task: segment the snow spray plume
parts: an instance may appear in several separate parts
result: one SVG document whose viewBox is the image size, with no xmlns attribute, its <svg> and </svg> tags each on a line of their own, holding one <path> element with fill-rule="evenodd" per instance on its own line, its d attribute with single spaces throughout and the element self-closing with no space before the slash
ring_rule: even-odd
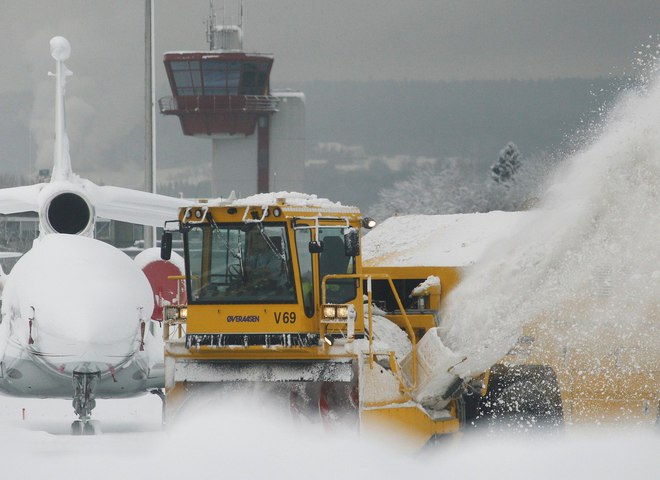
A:
<svg viewBox="0 0 660 480">
<path fill-rule="evenodd" d="M 450 296 L 444 318 L 444 341 L 453 350 L 469 356 L 462 368 L 462 375 L 483 371 L 504 356 L 530 321 L 537 321 L 563 350 L 592 356 L 595 368 L 606 368 L 600 359 L 612 357 L 619 372 L 628 373 L 657 371 L 657 350 L 660 345 L 660 203 L 660 83 L 657 78 L 640 88 L 624 93 L 605 119 L 591 143 L 562 163 L 538 210 L 530 213 L 518 230 L 506 243 L 497 244 L 468 273 L 460 285 Z"/>
</svg>

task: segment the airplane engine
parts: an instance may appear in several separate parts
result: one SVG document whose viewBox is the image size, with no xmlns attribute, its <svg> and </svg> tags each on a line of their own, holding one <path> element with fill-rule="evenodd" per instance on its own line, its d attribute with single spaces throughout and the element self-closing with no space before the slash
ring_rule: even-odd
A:
<svg viewBox="0 0 660 480">
<path fill-rule="evenodd" d="M 80 193 L 71 191 L 58 191 L 44 203 L 40 213 L 40 224 L 45 233 L 57 233 L 92 236 L 94 232 L 95 215 L 94 208 L 89 200 L 85 196 Z"/>
</svg>

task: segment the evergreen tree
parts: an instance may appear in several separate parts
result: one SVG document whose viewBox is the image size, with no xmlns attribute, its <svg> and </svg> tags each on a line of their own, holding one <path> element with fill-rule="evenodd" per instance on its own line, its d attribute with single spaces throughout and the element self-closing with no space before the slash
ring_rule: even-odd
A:
<svg viewBox="0 0 660 480">
<path fill-rule="evenodd" d="M 491 177 L 496 183 L 505 185 L 507 188 L 513 182 L 515 173 L 517 172 L 521 165 L 520 156 L 518 148 L 513 142 L 509 142 L 504 149 L 501 149 L 498 161 L 491 166 Z"/>
</svg>

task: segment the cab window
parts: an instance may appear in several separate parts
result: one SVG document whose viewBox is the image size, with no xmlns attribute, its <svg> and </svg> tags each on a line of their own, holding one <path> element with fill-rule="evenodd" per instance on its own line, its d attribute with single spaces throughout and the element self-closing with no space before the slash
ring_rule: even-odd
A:
<svg viewBox="0 0 660 480">
<path fill-rule="evenodd" d="M 319 239 L 323 246 L 323 250 L 319 254 L 319 286 L 326 275 L 337 274 L 351 274 L 355 273 L 355 258 L 346 255 L 345 251 L 344 236 L 343 228 L 319 228 Z M 357 281 L 354 279 L 331 279 L 326 282 L 326 303 L 345 303 L 354 299 L 357 293 Z"/>
<path fill-rule="evenodd" d="M 190 303 L 296 303 L 296 297 L 292 269 L 292 264 L 285 225 L 239 224 L 194 225 L 186 235 L 186 253 L 190 267 L 189 278 Z"/>
<path fill-rule="evenodd" d="M 312 259 L 312 255 L 309 251 L 308 245 L 311 240 L 311 230 L 296 230 L 295 234 L 296 242 L 296 247 L 298 255 L 299 272 L 305 313 L 309 317 L 313 316 L 314 309 L 313 266 Z"/>
</svg>

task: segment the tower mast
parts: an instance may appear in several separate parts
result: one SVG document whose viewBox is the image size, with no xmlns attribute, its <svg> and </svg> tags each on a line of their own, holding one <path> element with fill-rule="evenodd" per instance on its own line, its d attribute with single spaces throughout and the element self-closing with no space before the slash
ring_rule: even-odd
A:
<svg viewBox="0 0 660 480">
<path fill-rule="evenodd" d="M 145 91 L 145 190 L 156 194 L 156 166 L 155 149 L 156 138 L 154 109 L 155 105 L 154 56 L 154 38 L 153 23 L 154 17 L 153 0 L 145 0 L 145 83 L 144 87 Z M 144 232 L 145 248 L 149 248 L 155 246 L 156 228 L 154 227 L 144 226 Z"/>
</svg>

